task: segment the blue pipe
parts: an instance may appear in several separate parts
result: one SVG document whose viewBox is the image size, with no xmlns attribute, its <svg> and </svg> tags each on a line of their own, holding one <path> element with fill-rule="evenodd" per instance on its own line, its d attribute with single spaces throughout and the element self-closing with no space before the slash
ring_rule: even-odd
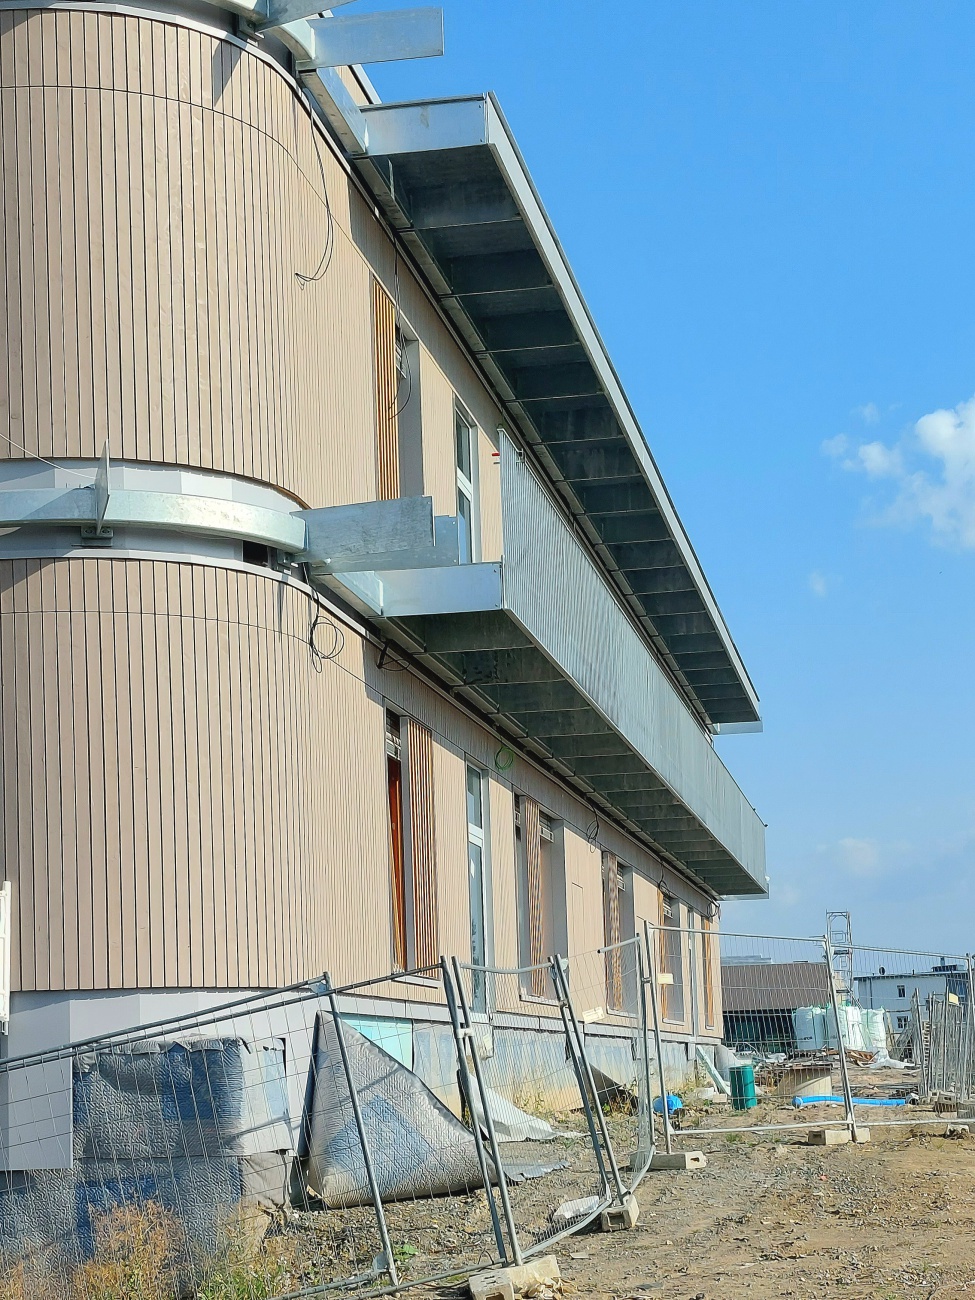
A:
<svg viewBox="0 0 975 1300">
<path fill-rule="evenodd" d="M 835 1096 L 794 1096 L 792 1100 L 793 1106 L 798 1109 L 808 1105 L 821 1104 L 831 1104 L 844 1105 L 844 1098 Z M 888 1107 L 901 1107 L 907 1104 L 907 1099 L 853 1098 L 852 1099 L 854 1104 Z"/>
</svg>

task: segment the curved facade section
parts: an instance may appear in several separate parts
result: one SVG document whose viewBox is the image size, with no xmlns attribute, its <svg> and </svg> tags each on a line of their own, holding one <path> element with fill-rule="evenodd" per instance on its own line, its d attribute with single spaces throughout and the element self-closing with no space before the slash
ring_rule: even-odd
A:
<svg viewBox="0 0 975 1300">
<path fill-rule="evenodd" d="M 373 441 L 369 269 L 351 236 L 349 178 L 313 129 L 307 112 L 281 70 L 235 42 L 166 21 L 108 13 L 24 9 L 0 12 L 0 191 L 4 195 L 0 255 L 0 456 L 98 457 L 107 437 L 113 456 L 226 471 L 275 484 L 309 505 L 374 498 L 376 465 L 360 452 Z"/>
<path fill-rule="evenodd" d="M 360 878 L 385 888 L 386 838 L 380 821 L 343 793 L 349 789 L 381 808 L 384 780 L 381 709 L 370 705 L 362 688 L 362 650 L 351 642 L 322 675 L 307 641 L 315 606 L 301 589 L 261 575 L 198 565 L 142 561 L 82 559 L 0 561 L 0 817 L 3 826 L 0 876 L 14 882 L 14 988 L 27 990 L 272 986 L 348 965 L 347 954 L 366 950 L 388 965 L 388 918 L 383 909 L 348 907 L 348 851 L 355 844 Z"/>
</svg>

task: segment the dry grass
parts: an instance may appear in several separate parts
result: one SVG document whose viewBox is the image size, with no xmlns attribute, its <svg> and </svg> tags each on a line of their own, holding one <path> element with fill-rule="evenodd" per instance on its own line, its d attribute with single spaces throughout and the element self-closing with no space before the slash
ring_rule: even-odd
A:
<svg viewBox="0 0 975 1300">
<path fill-rule="evenodd" d="M 179 1220 L 156 1202 L 119 1207 L 94 1220 L 94 1241 L 93 1257 L 59 1277 L 20 1261 L 0 1277 L 0 1300 L 180 1300 L 191 1296 L 198 1300 L 268 1300 L 288 1289 L 288 1269 L 280 1256 L 264 1242 L 265 1216 L 242 1209 L 230 1216 L 221 1228 L 217 1250 L 205 1254 L 188 1242 Z"/>
<path fill-rule="evenodd" d="M 169 1300 L 180 1291 L 180 1278 L 186 1257 L 185 1238 L 179 1221 L 155 1202 L 148 1202 L 143 1205 L 118 1207 L 94 1223 L 94 1257 L 74 1270 L 71 1288 L 72 1300 Z"/>
</svg>

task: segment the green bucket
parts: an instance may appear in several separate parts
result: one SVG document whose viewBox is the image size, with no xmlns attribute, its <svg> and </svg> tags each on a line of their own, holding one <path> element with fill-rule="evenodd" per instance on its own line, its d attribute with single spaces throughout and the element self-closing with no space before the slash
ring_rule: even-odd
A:
<svg viewBox="0 0 975 1300">
<path fill-rule="evenodd" d="M 734 1110 L 747 1110 L 757 1105 L 754 1070 L 751 1065 L 734 1066 L 729 1070 L 730 1077 L 731 1103 Z"/>
</svg>

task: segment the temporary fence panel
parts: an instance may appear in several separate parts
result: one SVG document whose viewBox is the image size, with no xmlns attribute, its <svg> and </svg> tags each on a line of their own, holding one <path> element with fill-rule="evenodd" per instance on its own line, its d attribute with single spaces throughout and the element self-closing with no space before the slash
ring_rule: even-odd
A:
<svg viewBox="0 0 975 1300">
<path fill-rule="evenodd" d="M 863 1110 L 870 1105 L 870 1121 L 873 1125 L 940 1123 L 963 1102 L 970 1100 L 975 1082 L 975 1004 L 971 957 L 866 945 L 853 947 L 851 988 L 842 993 L 861 1018 L 866 1042 L 861 1053 L 850 1052 L 853 1093 Z"/>
<path fill-rule="evenodd" d="M 723 1039 L 712 1060 L 699 1050 L 702 1083 L 716 1085 L 709 1100 L 694 1091 L 675 1100 L 680 1081 L 666 1064 L 673 1037 L 661 991 L 669 980 L 661 927 L 647 925 L 645 948 L 652 1047 L 667 1086 L 655 1088 L 653 1106 L 664 1141 L 735 1131 L 782 1130 L 844 1125 L 855 1139 L 861 1126 L 938 1124 L 971 1096 L 975 1083 L 975 1006 L 971 958 L 866 946 L 834 953 L 830 938 L 780 937 L 723 932 L 708 939 L 719 944 Z M 672 948 L 678 928 L 668 922 L 665 938 Z M 683 932 L 690 946 L 701 933 L 690 927 Z"/>
<path fill-rule="evenodd" d="M 342 1287 L 366 1295 L 521 1260 L 584 1224 L 628 1190 L 641 1175 L 647 1155 L 646 1050 L 639 948 L 631 940 L 608 966 L 605 951 L 523 972 L 462 969 L 457 961 L 335 989 L 327 978 L 0 1064 L 0 1293 L 35 1300 L 61 1294 L 88 1300 L 138 1292 L 172 1300 L 178 1295 L 307 1296 Z M 401 1014 L 418 979 L 442 994 L 411 1026 L 407 1051 Z M 474 986 L 521 1008 L 521 1013 L 472 1012 Z M 605 991 L 621 987 L 625 1007 L 607 1011 Z M 633 1168 L 621 1168 L 616 1149 L 638 1153 Z M 396 1010 L 384 1038 L 382 1006 Z"/>
<path fill-rule="evenodd" d="M 65 1293 L 86 1300 L 130 1293 L 134 1276 L 149 1277 L 160 1300 L 183 1294 L 309 1295 L 338 1286 L 369 1292 L 407 1281 L 489 1266 L 501 1257 L 473 1136 L 459 1116 L 455 1040 L 445 1016 L 416 1033 L 422 1044 L 424 1081 L 336 1015 L 340 1003 L 389 996 L 389 976 L 335 991 L 324 980 L 28 1058 L 0 1062 L 0 1279 L 25 1300 Z M 57 1168 L 36 1169 L 37 1141 L 60 1152 Z M 440 980 L 438 966 L 425 972 L 426 979 Z"/>
<path fill-rule="evenodd" d="M 655 1085 L 652 1106 L 655 1120 L 669 1150 L 677 1139 L 698 1139 L 704 1134 L 751 1129 L 799 1129 L 823 1126 L 821 1110 L 812 1117 L 796 1099 L 812 1092 L 839 1099 L 832 1120 L 855 1129 L 857 1120 L 848 1100 L 847 1060 L 838 1052 L 838 1043 L 847 1041 L 850 1031 L 846 1011 L 836 996 L 828 939 L 748 935 L 668 925 L 666 929 L 647 925 L 645 943 L 652 1042 L 664 1086 Z M 666 1000 L 660 993 L 669 985 L 670 973 L 661 959 L 663 934 L 672 947 L 678 933 L 693 955 L 718 947 L 720 989 L 711 993 L 722 1009 L 722 1041 L 705 1050 L 693 1025 L 690 1046 L 697 1056 L 699 1086 L 687 1089 L 668 1061 L 673 1059 L 673 1032 L 665 1017 Z"/>
<path fill-rule="evenodd" d="M 473 1025 L 469 1050 L 476 1052 L 484 1090 L 474 1103 L 483 1125 L 485 1109 L 492 1119 L 499 1160 L 505 1172 L 512 1226 L 524 1257 L 545 1251 L 560 1236 L 580 1229 L 633 1188 L 649 1164 L 650 1148 L 640 1135 L 646 1133 L 646 1023 L 640 1012 L 639 946 L 634 940 L 614 946 L 615 960 L 608 965 L 606 948 L 566 960 L 557 956 L 534 968 L 456 967 L 467 996 L 482 983 L 492 990 L 492 1011 Z M 626 1008 L 607 1009 L 607 990 L 621 986 Z"/>
</svg>

